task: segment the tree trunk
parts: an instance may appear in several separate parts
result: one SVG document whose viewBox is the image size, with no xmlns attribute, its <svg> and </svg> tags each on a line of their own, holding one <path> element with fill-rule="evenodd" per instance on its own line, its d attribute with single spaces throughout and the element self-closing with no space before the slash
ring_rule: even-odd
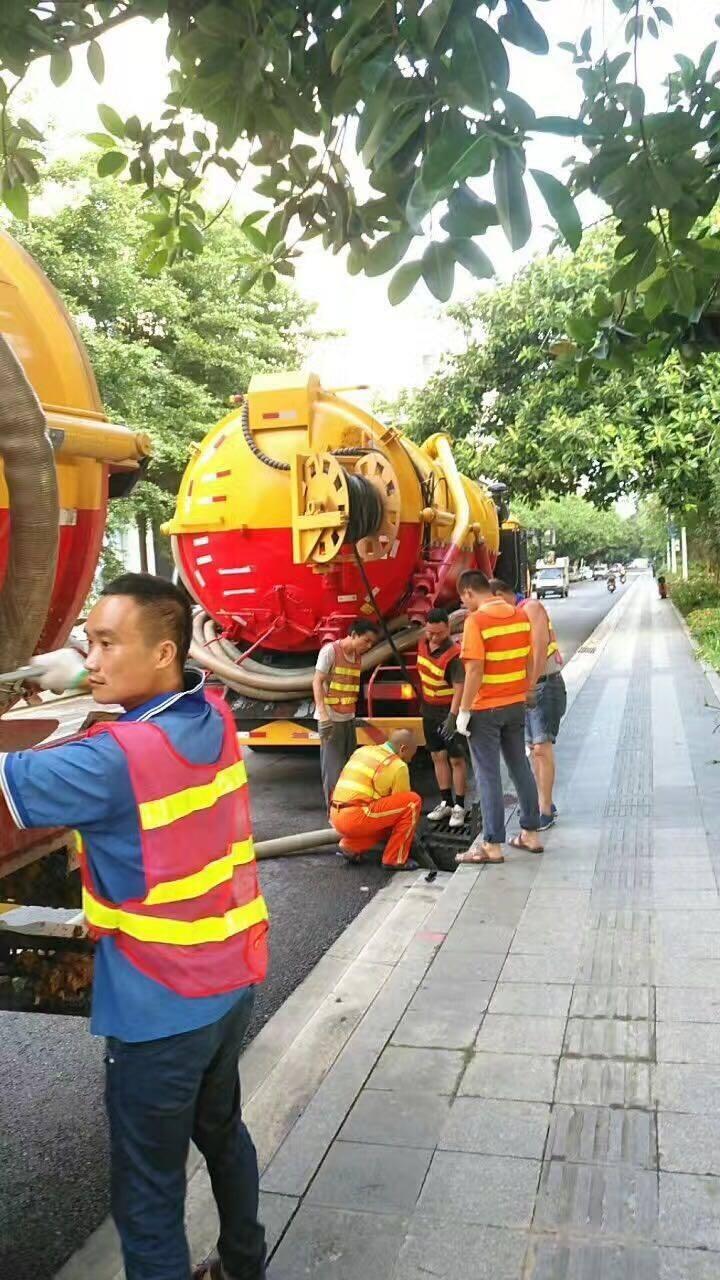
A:
<svg viewBox="0 0 720 1280">
<path fill-rule="evenodd" d="M 147 545 L 148 529 L 146 517 L 142 514 L 137 514 L 137 527 L 139 539 L 140 570 L 144 573 L 148 573 L 148 558 Z"/>
<path fill-rule="evenodd" d="M 57 477 L 52 447 L 47 434 L 45 415 L 21 364 L 4 338 L 0 333 L 0 452 L 8 491 L 10 519 L 8 562 L 0 597 L 0 671 L 10 670 L 25 663 L 32 654 L 43 630 L 54 582 L 57 559 L 59 516 Z M 0 711 L 13 699 L 6 694 L 0 697 Z"/>
</svg>

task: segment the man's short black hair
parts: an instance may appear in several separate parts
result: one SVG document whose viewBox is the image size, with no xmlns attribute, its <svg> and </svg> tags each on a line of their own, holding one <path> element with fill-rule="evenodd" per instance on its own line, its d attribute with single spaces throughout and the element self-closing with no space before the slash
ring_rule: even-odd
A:
<svg viewBox="0 0 720 1280">
<path fill-rule="evenodd" d="M 432 624 L 449 624 L 449 616 L 446 610 L 442 608 L 436 607 L 429 610 L 429 611 L 426 617 L 426 622 Z"/>
<path fill-rule="evenodd" d="M 154 644 L 167 639 L 172 640 L 177 648 L 178 662 L 182 670 L 188 657 L 192 636 L 192 610 L 187 594 L 178 586 L 166 579 L 149 574 L 128 572 L 115 579 L 102 590 L 102 597 L 125 596 L 132 598 L 141 608 L 147 634 Z"/>
<path fill-rule="evenodd" d="M 489 584 L 490 588 L 494 594 L 504 593 L 516 595 L 515 589 L 509 584 L 503 580 L 498 578 L 491 578 Z"/>
<path fill-rule="evenodd" d="M 379 633 L 379 625 L 375 620 L 359 618 L 354 620 L 350 625 L 347 632 L 347 636 L 363 636 Z"/>
<path fill-rule="evenodd" d="M 459 576 L 457 583 L 457 589 L 459 594 L 467 590 L 479 592 L 490 592 L 490 582 L 487 576 L 480 570 L 474 569 L 463 571 Z"/>
</svg>

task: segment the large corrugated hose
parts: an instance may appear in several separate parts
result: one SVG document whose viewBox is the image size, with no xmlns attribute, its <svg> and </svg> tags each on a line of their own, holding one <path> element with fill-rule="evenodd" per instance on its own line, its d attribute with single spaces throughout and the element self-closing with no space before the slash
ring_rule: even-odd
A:
<svg viewBox="0 0 720 1280">
<path fill-rule="evenodd" d="M 190 652 L 194 661 L 210 671 L 231 688 L 248 699 L 271 702 L 299 701 L 312 695 L 313 667 L 278 670 L 253 659 L 242 660 L 242 651 L 222 637 L 214 620 L 202 609 L 195 611 L 193 626 L 193 641 Z M 407 618 L 393 620 L 388 624 L 394 646 L 401 653 L 415 647 L 422 632 L 421 627 L 407 625 Z M 370 671 L 393 656 L 393 648 L 389 642 L 381 642 L 361 659 L 362 671 Z M 451 630 L 461 630 L 464 614 L 459 612 L 451 617 Z"/>
<path fill-rule="evenodd" d="M 59 508 L 56 470 L 44 412 L 22 366 L 4 337 L 0 333 L 0 457 L 3 463 L 10 512 L 9 551 L 4 581 L 0 593 L 0 670 L 11 670 L 25 663 L 32 654 L 44 627 L 55 576 L 58 544 Z M 0 712 L 14 700 L 13 691 L 0 689 Z"/>
</svg>

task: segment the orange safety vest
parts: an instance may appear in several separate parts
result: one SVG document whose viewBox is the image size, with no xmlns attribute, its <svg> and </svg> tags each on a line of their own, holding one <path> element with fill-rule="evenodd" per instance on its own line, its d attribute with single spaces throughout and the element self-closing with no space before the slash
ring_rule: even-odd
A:
<svg viewBox="0 0 720 1280">
<path fill-rule="evenodd" d="M 361 675 L 361 665 L 346 658 L 339 642 L 333 644 L 335 659 L 324 702 L 342 714 L 354 714 L 359 696 Z"/>
<path fill-rule="evenodd" d="M 93 838 L 77 833 L 81 862 L 84 911 L 92 936 L 113 935 L 117 947 L 138 970 L 184 997 L 202 997 L 229 992 L 264 980 L 267 967 L 268 910 L 259 888 L 250 822 L 246 771 L 238 748 L 233 718 L 219 699 L 206 694 L 225 718 L 222 752 L 215 763 L 195 766 L 177 753 L 163 730 L 150 722 L 99 723 L 82 736 L 109 733 L 123 750 L 137 807 L 145 878 L 144 897 L 115 903 L 99 895 L 91 873 Z"/>
<path fill-rule="evenodd" d="M 486 700 L 496 705 L 503 705 L 523 700 L 528 691 L 527 659 L 531 649 L 531 626 L 523 610 L 519 607 L 505 622 L 489 617 L 483 619 L 483 606 L 474 615 L 481 624 L 480 629 L 484 644 L 485 654 L 482 684 L 476 709 Z"/>
<path fill-rule="evenodd" d="M 406 767 L 404 763 L 387 742 L 383 744 L 364 746 L 355 751 L 343 769 L 332 796 L 332 802 L 343 805 L 357 803 L 365 803 L 385 797 L 392 794 L 394 782 L 398 771 Z"/>
<path fill-rule="evenodd" d="M 422 638 L 418 643 L 418 654 L 417 663 L 422 689 L 423 699 L 426 703 L 436 706 L 449 706 L 454 695 L 454 689 L 447 682 L 445 675 L 448 666 L 452 660 L 460 656 L 460 646 L 455 643 L 440 655 L 430 653 L 428 642 Z"/>
</svg>

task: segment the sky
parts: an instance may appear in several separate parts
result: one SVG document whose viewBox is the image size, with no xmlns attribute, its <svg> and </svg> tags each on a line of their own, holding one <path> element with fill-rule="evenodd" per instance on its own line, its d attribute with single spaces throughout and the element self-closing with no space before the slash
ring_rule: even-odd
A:
<svg viewBox="0 0 720 1280">
<path fill-rule="evenodd" d="M 315 342 L 306 361 L 328 387 L 369 385 L 369 396 L 391 397 L 404 387 L 422 385 L 446 352 L 459 348 L 460 334 L 420 281 L 407 301 L 394 309 L 386 299 L 387 278 L 350 277 L 344 269 L 344 254 L 335 257 L 315 241 L 309 243 L 298 265 L 297 284 L 303 295 L 317 304 L 316 325 L 320 331 L 342 331 L 343 337 Z M 59 91 L 50 84 L 46 61 L 35 66 L 30 79 L 31 119 L 54 122 L 56 152 L 66 154 L 83 146 L 84 133 L 100 128 L 95 109 L 99 102 L 111 103 L 124 118 L 135 113 L 144 121 L 160 115 L 167 86 L 163 24 L 136 20 L 103 37 L 107 71 L 104 83 L 98 87 L 87 69 L 82 52 L 75 55 L 76 68 L 70 80 Z M 621 48 L 624 20 L 610 0 L 531 0 L 531 5 L 548 34 L 552 51 L 544 58 L 511 48 L 511 86 L 531 103 L 538 114 L 576 114 L 581 94 L 569 55 L 556 47 L 560 40 L 576 41 L 588 25 L 594 32 L 593 54 L 607 46 L 611 54 Z M 641 43 L 640 72 L 650 106 L 662 103 L 661 83 L 678 51 L 694 58 L 719 32 L 713 20 L 719 6 L 707 0 L 663 0 L 675 20 L 673 30 L 661 26 L 661 40 L 646 39 Z M 503 281 L 533 256 L 546 250 L 552 235 L 542 199 L 528 182 L 534 229 L 527 247 L 513 255 L 500 229 L 492 229 L 483 243 Z M 563 176 L 562 163 L 573 149 L 572 140 L 544 137 L 530 144 L 528 164 Z M 454 301 L 472 297 L 478 283 L 458 267 Z M 259 206 L 251 187 L 255 178 L 239 189 L 235 201 L 239 215 Z M 587 198 L 578 206 L 586 224 L 603 211 Z M 478 194 L 492 194 L 479 182 Z"/>
</svg>

